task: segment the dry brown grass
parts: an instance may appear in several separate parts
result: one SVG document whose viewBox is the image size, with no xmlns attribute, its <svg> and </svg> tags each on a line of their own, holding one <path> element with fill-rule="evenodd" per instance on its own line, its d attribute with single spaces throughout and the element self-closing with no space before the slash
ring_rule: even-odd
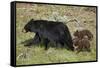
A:
<svg viewBox="0 0 100 68">
<path fill-rule="evenodd" d="M 68 5 L 64 6 L 54 5 L 49 5 L 39 4 L 41 5 L 33 4 L 26 4 L 18 3 L 16 9 L 17 16 L 16 19 L 17 17 L 16 27 L 17 35 L 16 33 L 17 39 L 17 43 L 15 44 L 17 44 L 16 48 L 17 56 L 16 54 L 17 60 L 16 58 L 17 62 L 17 65 L 23 65 L 32 64 L 36 64 L 53 63 L 70 62 L 85 61 L 92 61 L 96 60 L 96 12 L 95 14 L 96 8 L 94 7 L 93 6 L 91 11 L 89 7 L 66 6 Z M 31 48 L 24 47 L 24 44 L 19 44 L 22 42 L 29 39 L 34 37 L 34 33 L 26 33 L 28 34 L 22 33 L 22 29 L 24 26 L 32 17 L 35 20 L 40 20 L 40 19 L 56 21 L 61 21 L 63 22 L 68 26 L 72 36 L 73 36 L 73 32 L 77 30 L 78 29 L 80 28 L 76 25 L 75 21 L 67 23 L 66 22 L 73 19 L 77 19 L 82 27 L 91 31 L 94 37 L 92 41 L 90 42 L 91 44 L 91 52 L 81 52 L 78 54 L 77 54 L 74 52 L 69 51 L 65 49 L 57 49 L 50 47 L 52 48 L 50 48 L 46 51 L 45 52 L 44 47 L 36 46 L 33 45 Z"/>
</svg>

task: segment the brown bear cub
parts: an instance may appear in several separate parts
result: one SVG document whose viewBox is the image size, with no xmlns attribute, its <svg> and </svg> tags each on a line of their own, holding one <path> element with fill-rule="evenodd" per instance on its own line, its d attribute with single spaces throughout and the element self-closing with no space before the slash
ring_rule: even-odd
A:
<svg viewBox="0 0 100 68">
<path fill-rule="evenodd" d="M 76 36 L 75 37 L 73 40 L 73 46 L 75 51 L 77 51 L 77 53 L 78 53 L 83 50 L 89 51 L 90 53 L 90 43 L 88 39 L 88 35 L 87 37 L 86 35 L 81 39 Z"/>
<path fill-rule="evenodd" d="M 84 36 L 87 36 L 89 38 L 87 39 L 91 41 L 93 37 L 93 35 L 89 30 L 85 29 L 83 30 L 76 30 L 76 33 L 75 31 L 73 35 L 78 37 L 79 39 L 83 39 Z"/>
</svg>

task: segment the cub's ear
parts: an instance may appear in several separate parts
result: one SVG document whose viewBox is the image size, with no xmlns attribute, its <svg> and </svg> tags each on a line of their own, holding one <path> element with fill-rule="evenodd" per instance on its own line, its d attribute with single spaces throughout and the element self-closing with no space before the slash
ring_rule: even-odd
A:
<svg viewBox="0 0 100 68">
<path fill-rule="evenodd" d="M 76 30 L 76 32 L 79 32 L 79 30 Z"/>
</svg>

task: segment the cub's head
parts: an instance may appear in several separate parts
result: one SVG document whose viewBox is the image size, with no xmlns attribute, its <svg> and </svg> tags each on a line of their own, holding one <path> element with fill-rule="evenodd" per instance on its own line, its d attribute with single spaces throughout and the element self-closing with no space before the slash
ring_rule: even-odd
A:
<svg viewBox="0 0 100 68">
<path fill-rule="evenodd" d="M 76 36 L 73 38 L 73 44 L 74 50 L 78 50 L 76 49 L 78 48 L 80 39 Z"/>
</svg>

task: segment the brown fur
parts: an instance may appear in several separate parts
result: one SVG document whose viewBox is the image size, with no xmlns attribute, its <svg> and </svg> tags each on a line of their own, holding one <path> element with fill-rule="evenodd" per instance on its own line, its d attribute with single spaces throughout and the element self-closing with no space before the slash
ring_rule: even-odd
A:
<svg viewBox="0 0 100 68">
<path fill-rule="evenodd" d="M 83 39 L 80 39 L 77 37 L 76 36 L 73 40 L 74 51 L 75 49 L 78 53 L 79 52 L 83 50 L 91 51 L 90 50 L 90 43 L 87 36 L 84 36 Z"/>
<path fill-rule="evenodd" d="M 92 40 L 93 36 L 93 34 L 88 30 L 79 30 L 81 31 L 77 30 L 73 35 L 78 37 L 79 39 L 83 39 L 84 36 L 88 36 L 88 40 Z"/>
</svg>

